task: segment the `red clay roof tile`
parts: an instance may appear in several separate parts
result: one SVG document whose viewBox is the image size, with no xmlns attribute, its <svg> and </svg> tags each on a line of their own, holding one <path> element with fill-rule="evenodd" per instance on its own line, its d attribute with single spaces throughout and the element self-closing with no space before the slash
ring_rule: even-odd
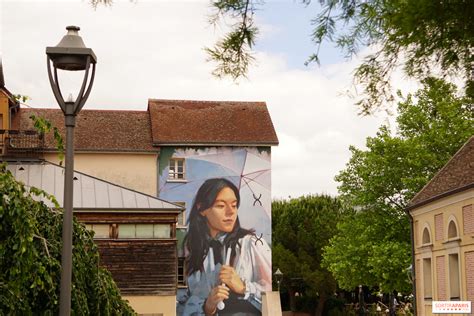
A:
<svg viewBox="0 0 474 316">
<path fill-rule="evenodd" d="M 159 148 L 152 146 L 151 130 L 149 116 L 147 111 L 92 110 L 82 110 L 79 114 L 76 121 L 75 136 L 75 150 L 80 151 L 110 151 L 133 152 L 157 152 Z M 14 116 L 13 125 L 14 129 L 33 129 L 33 125 L 32 120 L 28 118 L 33 114 L 46 119 L 59 129 L 65 139 L 64 115 L 60 109 L 35 109 L 21 108 L 18 114 Z M 45 145 L 46 149 L 54 150 L 56 146 L 51 132 L 46 137 Z"/>
<path fill-rule="evenodd" d="M 231 145 L 278 145 L 278 139 L 265 102 L 204 101 L 148 99 L 148 109 L 150 113 L 153 144 L 158 145 L 177 145 L 181 144 L 194 145 L 212 144 Z"/>
<path fill-rule="evenodd" d="M 408 209 L 412 209 L 419 205 L 421 205 L 434 200 L 442 196 L 447 193 L 471 186 L 474 184 L 474 136 L 472 136 L 463 146 L 448 162 L 419 193 L 418 192 L 408 205 Z"/>
</svg>

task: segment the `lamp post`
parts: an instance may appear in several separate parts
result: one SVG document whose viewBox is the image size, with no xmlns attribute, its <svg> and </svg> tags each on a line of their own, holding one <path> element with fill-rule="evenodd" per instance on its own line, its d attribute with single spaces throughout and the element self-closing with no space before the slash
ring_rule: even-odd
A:
<svg viewBox="0 0 474 316">
<path fill-rule="evenodd" d="M 277 268 L 276 272 L 274 274 L 275 278 L 277 282 L 278 288 L 278 292 L 280 292 L 280 285 L 283 278 L 283 274 L 279 268 Z"/>
<path fill-rule="evenodd" d="M 97 59 L 92 49 L 86 47 L 82 39 L 78 34 L 80 28 L 76 26 L 68 26 L 66 34 L 56 47 L 46 47 L 48 75 L 50 83 L 55 97 L 65 117 L 66 137 L 65 171 L 64 186 L 64 199 L 63 203 L 64 210 L 62 236 L 61 271 L 60 294 L 60 307 L 59 311 L 61 316 L 70 315 L 71 309 L 71 287 L 72 265 L 73 207 L 73 180 L 74 158 L 74 131 L 76 116 L 84 105 L 90 93 L 93 83 Z M 65 102 L 60 89 L 57 69 L 68 71 L 84 71 L 84 76 L 81 88 L 76 100 L 69 100 Z M 89 80 L 89 73 L 92 64 L 92 71 Z"/>
<path fill-rule="evenodd" d="M 412 283 L 413 285 L 413 266 L 411 263 L 410 266 L 405 269 L 405 270 L 407 274 L 407 278 L 411 285 Z"/>
</svg>

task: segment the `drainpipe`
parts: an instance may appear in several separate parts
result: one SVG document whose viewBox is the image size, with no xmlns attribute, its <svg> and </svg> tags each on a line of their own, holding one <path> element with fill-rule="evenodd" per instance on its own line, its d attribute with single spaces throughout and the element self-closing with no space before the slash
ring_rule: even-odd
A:
<svg viewBox="0 0 474 316">
<path fill-rule="evenodd" d="M 405 210 L 409 218 L 410 224 L 410 233 L 411 245 L 412 267 L 412 289 L 414 297 L 413 303 L 414 315 L 417 316 L 417 305 L 416 284 L 416 278 L 415 257 L 415 251 L 414 230 L 414 223 L 412 215 L 411 215 L 409 210 Z"/>
<path fill-rule="evenodd" d="M 160 198 L 159 194 L 160 190 L 160 186 L 159 188 L 160 182 L 159 184 L 160 180 L 159 168 L 160 166 L 160 148 L 157 153 L 156 164 L 156 197 Z"/>
</svg>

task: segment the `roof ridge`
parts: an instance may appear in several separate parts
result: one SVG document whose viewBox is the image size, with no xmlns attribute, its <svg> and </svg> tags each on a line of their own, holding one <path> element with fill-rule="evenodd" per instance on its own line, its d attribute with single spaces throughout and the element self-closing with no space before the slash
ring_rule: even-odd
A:
<svg viewBox="0 0 474 316">
<path fill-rule="evenodd" d="M 149 97 L 148 102 L 161 102 L 180 103 L 184 102 L 189 103 L 207 103 L 211 104 L 224 103 L 228 103 L 233 104 L 231 103 L 246 104 L 266 104 L 266 102 L 264 101 L 248 101 L 228 100 L 200 100 L 180 99 L 160 99 L 150 98 Z"/>
</svg>

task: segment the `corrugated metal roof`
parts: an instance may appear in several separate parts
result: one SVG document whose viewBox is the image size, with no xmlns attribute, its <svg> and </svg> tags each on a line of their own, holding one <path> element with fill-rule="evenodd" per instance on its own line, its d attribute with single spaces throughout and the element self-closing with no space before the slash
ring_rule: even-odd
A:
<svg viewBox="0 0 474 316">
<path fill-rule="evenodd" d="M 75 171 L 73 209 L 80 209 L 94 210 L 101 209 L 125 210 L 130 211 L 139 210 L 162 211 L 180 211 L 182 207 L 149 195 L 142 193 Z M 25 163 L 16 162 L 8 164 L 7 169 L 14 175 L 16 179 L 22 182 L 29 187 L 35 187 L 55 196 L 61 208 L 63 204 L 64 186 L 64 168 L 60 166 L 47 162 L 33 162 Z M 41 198 L 48 206 L 54 206 L 48 199 Z"/>
</svg>

